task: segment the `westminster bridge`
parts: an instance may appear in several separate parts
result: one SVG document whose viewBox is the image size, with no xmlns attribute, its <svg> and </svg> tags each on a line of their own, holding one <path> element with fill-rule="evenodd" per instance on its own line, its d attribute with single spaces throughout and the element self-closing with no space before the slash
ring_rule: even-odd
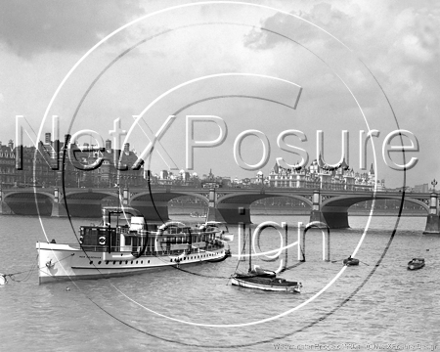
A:
<svg viewBox="0 0 440 352">
<path fill-rule="evenodd" d="M 211 189 L 172 185 L 160 186 L 155 184 L 150 190 L 143 188 L 126 188 L 122 189 L 114 188 L 71 188 L 63 190 L 57 187 L 45 188 L 9 188 L 0 190 L 0 214 L 38 215 L 60 217 L 69 215 L 73 217 L 100 217 L 104 199 L 139 209 L 148 221 L 165 221 L 169 219 L 168 210 L 170 200 L 178 197 L 189 196 L 197 198 L 208 206 L 208 220 L 224 221 L 230 224 L 245 223 L 251 223 L 250 205 L 254 202 L 264 198 L 281 197 L 288 197 L 302 201 L 310 211 L 310 221 L 320 221 L 325 223 L 331 228 L 349 228 L 349 218 L 348 211 L 351 206 L 357 203 L 374 200 L 402 200 L 403 194 L 399 192 L 348 191 L 344 190 L 311 189 L 271 187 L 237 188 L 221 188 Z M 439 233 L 439 206 L 437 193 L 404 193 L 405 202 L 414 203 L 426 210 L 427 218 L 425 233 Z"/>
</svg>

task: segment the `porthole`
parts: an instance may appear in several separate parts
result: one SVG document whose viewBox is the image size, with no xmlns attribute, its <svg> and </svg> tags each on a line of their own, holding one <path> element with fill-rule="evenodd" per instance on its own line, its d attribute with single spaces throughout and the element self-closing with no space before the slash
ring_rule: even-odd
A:
<svg viewBox="0 0 440 352">
<path fill-rule="evenodd" d="M 89 265 L 90 263 L 90 265 L 93 264 L 93 261 L 90 261 Z"/>
</svg>

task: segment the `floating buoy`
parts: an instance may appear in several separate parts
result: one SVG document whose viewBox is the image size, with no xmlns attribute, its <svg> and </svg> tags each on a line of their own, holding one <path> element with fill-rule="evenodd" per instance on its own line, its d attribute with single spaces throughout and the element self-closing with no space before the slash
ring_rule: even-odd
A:
<svg viewBox="0 0 440 352">
<path fill-rule="evenodd" d="M 0 274 L 0 286 L 2 286 L 6 284 L 7 284 L 8 281 L 7 280 L 6 275 L 5 275 L 1 273 Z"/>
<path fill-rule="evenodd" d="M 66 291 L 70 291 L 70 288 L 68 287 L 66 287 Z"/>
</svg>

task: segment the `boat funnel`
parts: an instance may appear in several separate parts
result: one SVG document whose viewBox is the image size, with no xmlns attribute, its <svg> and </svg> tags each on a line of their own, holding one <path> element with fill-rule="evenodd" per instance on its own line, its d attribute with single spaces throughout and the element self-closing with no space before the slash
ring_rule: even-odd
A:
<svg viewBox="0 0 440 352">
<path fill-rule="evenodd" d="M 130 227 L 130 231 L 137 231 L 145 229 L 145 218 L 140 216 L 132 216 L 131 218 Z"/>
</svg>

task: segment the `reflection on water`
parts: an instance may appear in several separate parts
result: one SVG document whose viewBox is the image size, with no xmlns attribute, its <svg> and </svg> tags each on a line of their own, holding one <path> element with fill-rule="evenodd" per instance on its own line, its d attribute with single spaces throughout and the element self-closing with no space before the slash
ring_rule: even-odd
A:
<svg viewBox="0 0 440 352">
<path fill-rule="evenodd" d="M 425 218 L 402 218 L 391 244 L 390 240 L 396 221 L 392 218 L 378 217 L 372 219 L 369 232 L 363 237 L 367 217 L 350 217 L 351 229 L 331 231 L 331 262 L 322 262 L 322 236 L 319 230 L 308 231 L 306 239 L 306 261 L 281 275 L 287 279 L 302 281 L 304 286 L 301 295 L 270 293 L 237 288 L 228 284 L 228 277 L 237 270 L 247 270 L 247 262 L 238 262 L 235 257 L 224 262 L 198 265 L 120 278 L 55 283 L 38 286 L 36 271 L 24 282 L 12 282 L 0 288 L 0 340 L 5 351 L 33 350 L 83 351 L 88 347 L 98 351 L 130 349 L 136 351 L 167 351 L 175 348 L 181 351 L 207 350 L 225 350 L 221 346 L 236 350 L 242 344 L 245 351 L 272 351 L 274 343 L 288 344 L 391 343 L 437 343 L 440 330 L 440 302 L 438 284 L 440 237 L 422 235 Z M 35 241 L 45 238 L 38 219 L 31 217 L 0 216 L 3 242 L 0 248 L 0 273 L 26 272 L 36 263 Z M 66 219 L 44 218 L 42 222 L 48 238 L 56 238 L 57 242 L 75 242 L 75 237 Z M 361 260 L 360 267 L 348 267 L 334 284 L 308 304 L 298 309 L 295 308 L 312 298 L 342 270 L 342 259 L 353 253 L 362 238 L 363 242 L 355 256 Z M 307 223 L 307 217 L 258 216 L 252 219 L 255 224 L 268 220 L 279 222 L 287 221 L 289 225 L 289 243 L 297 240 L 297 222 Z M 278 232 L 268 229 L 261 235 L 259 245 L 262 251 L 277 249 L 281 240 Z M 408 260 L 418 256 L 425 257 L 427 265 L 424 269 L 414 272 L 405 270 Z M 268 269 L 277 269 L 279 261 L 265 261 L 263 257 L 255 257 L 252 262 Z M 297 246 L 288 250 L 288 265 L 297 264 Z M 234 255 L 238 252 L 237 235 L 230 247 Z M 74 219 L 74 228 L 91 221 Z M 387 252 L 380 265 L 375 267 L 387 247 Z M 27 277 L 24 273 L 14 277 L 19 280 Z M 179 217 L 179 220 L 190 221 L 195 219 Z M 257 322 L 282 315 L 264 323 Z M 230 231 L 236 233 L 236 227 L 230 227 Z"/>
</svg>

